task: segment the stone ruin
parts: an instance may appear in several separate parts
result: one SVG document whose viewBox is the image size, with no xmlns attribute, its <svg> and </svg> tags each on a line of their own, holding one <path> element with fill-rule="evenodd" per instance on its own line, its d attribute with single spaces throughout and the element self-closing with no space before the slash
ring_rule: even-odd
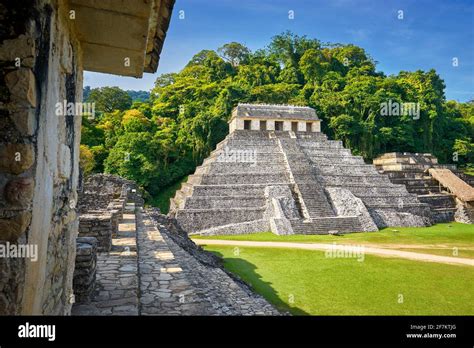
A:
<svg viewBox="0 0 474 348">
<path fill-rule="evenodd" d="M 118 7 L 116 1 L 60 0 L 0 1 L 0 246 L 37 247 L 37 259 L 26 257 L 0 257 L 0 315 L 68 315 L 71 311 L 72 286 L 76 252 L 75 248 L 78 225 L 76 207 L 79 176 L 79 153 L 81 118 L 77 111 L 82 106 L 83 74 L 84 70 L 127 76 L 141 77 L 145 73 L 152 73 L 156 71 L 174 5 L 174 0 L 122 1 Z M 123 65 L 123 59 L 110 59 L 119 56 L 129 57 L 131 64 Z M 68 105 L 68 109 L 58 115 L 58 105 Z M 70 114 L 69 105 L 74 105 L 74 114 Z M 71 21 L 71 9 L 75 15 Z"/>
<path fill-rule="evenodd" d="M 126 180 L 117 176 L 102 174 L 97 174 L 88 178 L 83 187 L 79 195 L 79 204 L 78 209 L 80 214 L 79 219 L 79 236 L 90 237 L 94 237 L 98 239 L 98 251 L 110 251 L 111 245 L 112 235 L 116 233 L 118 227 L 119 219 L 122 215 L 127 199 L 138 202 L 142 206 L 144 201 L 138 193 L 139 189 L 133 181 Z"/>
<path fill-rule="evenodd" d="M 312 108 L 282 105 L 240 104 L 234 110 L 229 124 L 230 133 L 203 162 L 182 186 L 171 201 L 170 216 L 175 217 L 181 227 L 189 233 L 206 235 L 223 234 L 239 234 L 263 231 L 271 231 L 277 234 L 318 234 L 374 231 L 387 226 L 425 226 L 432 223 L 428 204 L 419 201 L 416 194 L 409 193 L 403 184 L 393 184 L 387 175 L 380 174 L 373 165 L 365 164 L 362 157 L 352 155 L 350 150 L 344 148 L 341 141 L 329 140 L 326 135 L 320 132 L 320 121 Z"/>
<path fill-rule="evenodd" d="M 429 153 L 407 153 L 393 152 L 384 154 L 376 158 L 373 162 L 379 172 L 388 176 L 393 184 L 404 184 L 408 191 L 418 196 L 419 201 L 426 203 L 430 206 L 433 221 L 437 223 L 455 221 L 466 223 L 474 223 L 474 177 L 465 174 L 453 164 L 439 164 L 437 158 Z"/>
<path fill-rule="evenodd" d="M 78 209 L 79 213 L 79 233 L 76 242 L 76 259 L 73 282 L 74 297 L 77 303 L 87 302 L 94 289 L 97 259 L 97 252 L 110 252 L 112 244 L 112 238 L 118 231 L 118 226 L 123 214 L 126 202 L 132 201 L 139 205 L 143 205 L 144 201 L 141 197 L 138 186 L 134 182 L 117 176 L 105 174 L 96 174 L 87 178 L 79 195 Z"/>
</svg>

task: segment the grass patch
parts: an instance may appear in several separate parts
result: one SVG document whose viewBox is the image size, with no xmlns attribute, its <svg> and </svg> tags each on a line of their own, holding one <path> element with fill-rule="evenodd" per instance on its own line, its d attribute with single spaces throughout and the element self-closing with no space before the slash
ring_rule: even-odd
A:
<svg viewBox="0 0 474 348">
<path fill-rule="evenodd" d="M 231 240 L 264 241 L 300 242 L 309 243 L 313 242 L 324 243 L 359 244 L 363 243 L 378 244 L 394 244 L 417 245 L 442 245 L 448 247 L 453 247 L 472 246 L 474 238 L 474 225 L 453 222 L 449 223 L 439 224 L 428 227 L 406 227 L 386 228 L 377 232 L 357 233 L 344 234 L 340 236 L 326 235 L 299 235 L 279 236 L 269 232 L 241 235 L 198 236 L 191 236 L 197 239 L 215 239 Z"/>
<path fill-rule="evenodd" d="M 163 214 L 167 214 L 169 211 L 170 203 L 170 199 L 174 197 L 177 190 L 179 190 L 183 182 L 187 181 L 188 176 L 185 176 L 179 181 L 161 190 L 159 194 L 154 196 L 150 199 L 148 203 L 153 206 L 158 207 Z"/>
<path fill-rule="evenodd" d="M 453 248 L 394 248 L 394 249 L 419 253 L 436 255 L 453 257 L 468 258 L 474 259 L 474 249 L 457 248 L 455 251 Z"/>
<path fill-rule="evenodd" d="M 359 263 L 356 259 L 340 258 L 326 258 L 324 252 L 277 248 L 239 247 L 239 256 L 234 256 L 234 247 L 209 245 L 204 248 L 223 257 L 225 267 L 252 285 L 255 290 L 280 309 L 287 310 L 297 315 L 474 315 L 474 267 L 441 264 L 365 255 L 365 260 Z M 401 294 L 403 298 L 403 303 L 398 303 Z"/>
</svg>

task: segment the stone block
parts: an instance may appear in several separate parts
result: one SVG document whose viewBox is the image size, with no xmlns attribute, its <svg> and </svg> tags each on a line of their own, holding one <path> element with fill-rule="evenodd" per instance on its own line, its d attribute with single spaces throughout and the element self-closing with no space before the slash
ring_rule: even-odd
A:
<svg viewBox="0 0 474 348">
<path fill-rule="evenodd" d="M 0 60 L 7 61 L 14 61 L 18 58 L 20 58 L 22 63 L 23 60 L 28 57 L 31 59 L 35 56 L 35 42 L 32 38 L 25 35 L 21 35 L 17 37 L 18 38 L 3 41 L 0 50 Z M 24 66 L 24 64 L 20 65 Z"/>
<path fill-rule="evenodd" d="M 11 95 L 11 100 L 24 106 L 36 107 L 36 94 L 35 77 L 31 69 L 27 68 L 19 68 L 12 71 L 5 75 L 5 81 Z"/>
<path fill-rule="evenodd" d="M 35 158 L 34 147 L 30 144 L 15 144 L 11 143 L 9 144 L 4 144 L 0 146 L 0 171 L 1 171 L 13 174 L 19 174 L 29 169 L 33 165 Z"/>
<path fill-rule="evenodd" d="M 60 178 L 63 179 L 67 179 L 70 177 L 71 173 L 71 152 L 70 148 L 66 145 L 64 144 L 60 144 L 59 148 L 58 161 L 58 173 Z"/>
<path fill-rule="evenodd" d="M 6 201 L 11 204 L 15 206 L 26 207 L 31 203 L 33 197 L 34 187 L 34 180 L 31 178 L 16 178 L 9 181 L 5 187 L 4 194 Z"/>
<path fill-rule="evenodd" d="M 35 114 L 35 109 L 27 107 L 14 110 L 10 110 L 10 118 L 15 125 L 16 129 L 24 136 L 30 136 L 34 134 L 37 128 L 37 124 Z"/>
<path fill-rule="evenodd" d="M 12 217 L 6 218 L 0 218 L 0 240 L 6 240 L 11 242 L 15 242 L 27 229 L 31 221 L 31 213 L 27 211 L 23 211 Z"/>
</svg>

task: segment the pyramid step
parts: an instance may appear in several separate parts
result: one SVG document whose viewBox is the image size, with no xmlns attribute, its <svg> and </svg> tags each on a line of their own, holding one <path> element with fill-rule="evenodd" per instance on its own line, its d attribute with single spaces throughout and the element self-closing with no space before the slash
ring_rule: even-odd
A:
<svg viewBox="0 0 474 348">
<path fill-rule="evenodd" d="M 355 217 L 329 217 L 325 218 L 310 219 L 312 220 L 305 222 L 301 220 L 292 220 L 291 224 L 295 233 L 304 234 L 327 234 L 331 231 L 337 231 L 341 233 L 361 231 L 362 229 L 359 218 Z"/>
<path fill-rule="evenodd" d="M 262 219 L 265 209 L 263 208 L 226 208 L 222 209 L 191 209 L 179 210 L 176 215 L 176 219 L 183 229 L 190 233 L 232 223 L 236 223 Z"/>
<path fill-rule="evenodd" d="M 265 204 L 265 197 L 234 196 L 194 196 L 186 199 L 184 209 L 206 209 L 241 208 L 262 208 Z"/>
<path fill-rule="evenodd" d="M 265 188 L 268 184 L 231 184 L 227 185 L 195 185 L 193 189 L 193 196 L 254 196 L 263 197 Z M 288 187 L 288 183 L 275 183 L 271 185 L 279 186 L 280 185 Z"/>
<path fill-rule="evenodd" d="M 419 195 L 418 198 L 420 202 L 426 203 L 430 205 L 433 209 L 454 208 L 455 210 L 456 206 L 455 196 L 450 194 L 433 194 L 429 195 Z"/>
<path fill-rule="evenodd" d="M 255 172 L 249 172 L 244 175 L 232 173 L 233 174 L 209 174 L 203 175 L 199 183 L 205 185 L 210 185 L 214 184 L 218 185 L 227 184 L 246 184 L 250 183 L 255 184 L 264 184 L 283 183 L 287 181 L 285 173 L 270 173 L 270 174 Z"/>
</svg>

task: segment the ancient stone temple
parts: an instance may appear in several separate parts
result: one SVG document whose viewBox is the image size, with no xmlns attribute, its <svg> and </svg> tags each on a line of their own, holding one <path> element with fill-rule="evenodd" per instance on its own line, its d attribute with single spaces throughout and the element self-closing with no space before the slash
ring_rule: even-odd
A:
<svg viewBox="0 0 474 348">
<path fill-rule="evenodd" d="M 431 223 L 429 206 L 419 201 L 416 195 L 409 193 L 403 184 L 393 184 L 386 175 L 381 175 L 373 165 L 365 164 L 361 156 L 353 156 L 349 150 L 344 148 L 341 141 L 328 140 L 327 136 L 320 132 L 320 122 L 313 108 L 296 106 L 253 104 L 239 104 L 233 111 L 229 124 L 230 133 L 216 148 L 181 188 L 171 202 L 170 213 L 188 233 L 211 234 L 236 234 L 269 231 L 279 234 L 316 234 L 373 231 L 386 226 L 425 226 Z"/>
<path fill-rule="evenodd" d="M 474 189 L 472 186 L 474 183 L 474 177 L 465 174 L 453 164 L 439 164 L 437 158 L 431 154 L 427 153 L 400 153 L 394 152 L 384 154 L 376 158 L 373 162 L 379 172 L 388 175 L 393 184 L 404 184 L 409 192 L 417 194 L 420 201 L 430 205 L 432 215 L 432 219 L 436 222 L 443 222 L 456 221 L 466 223 L 474 223 Z"/>
</svg>

